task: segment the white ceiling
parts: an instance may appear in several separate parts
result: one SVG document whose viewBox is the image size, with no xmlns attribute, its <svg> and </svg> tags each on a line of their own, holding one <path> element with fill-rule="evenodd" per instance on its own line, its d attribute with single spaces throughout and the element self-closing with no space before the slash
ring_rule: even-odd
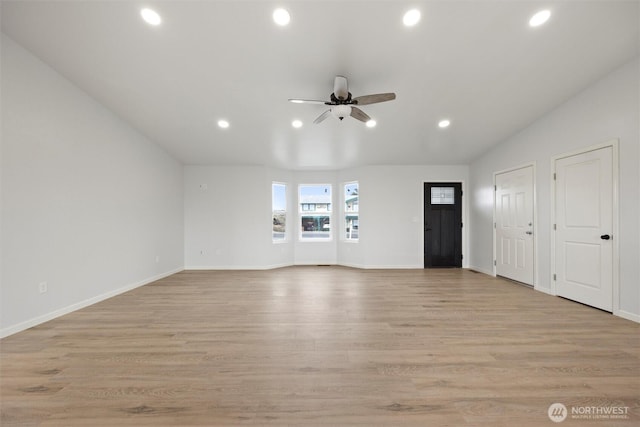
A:
<svg viewBox="0 0 640 427">
<path fill-rule="evenodd" d="M 315 1 L 311 0 L 245 1 L 2 1 L 2 30 L 185 164 L 259 164 L 295 170 L 335 169 L 374 164 L 465 164 L 639 54 L 639 1 Z M 395 101 L 360 107 L 379 123 L 372 130 L 350 117 L 341 122 L 332 117 L 318 125 L 311 124 L 326 106 L 290 104 L 288 98 L 329 99 L 335 74 L 347 75 L 353 96 L 392 91 L 398 95 Z M 161 25 L 153 28 L 141 20 L 139 10 L 145 6 L 154 8 L 164 18 Z M 276 27 L 270 15 L 279 5 L 288 8 L 292 20 L 288 27 Z M 529 28 L 528 21 L 532 14 L 541 9 L 551 9 L 551 19 L 543 27 Z M 411 7 L 419 8 L 423 17 L 417 27 L 403 27 L 402 14 Z M 445 117 L 453 122 L 447 130 L 438 129 L 436 122 Z M 232 124 L 225 131 L 215 125 L 221 117 Z M 305 122 L 300 130 L 290 126 L 295 118 Z"/>
</svg>

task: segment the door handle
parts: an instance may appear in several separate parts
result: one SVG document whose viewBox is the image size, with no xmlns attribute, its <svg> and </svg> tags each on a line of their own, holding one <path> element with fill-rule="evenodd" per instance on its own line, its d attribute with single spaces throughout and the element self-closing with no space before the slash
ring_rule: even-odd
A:
<svg viewBox="0 0 640 427">
<path fill-rule="evenodd" d="M 611 236 L 607 234 L 603 234 L 605 235 L 602 235 L 599 237 L 603 240 L 610 240 L 611 238 Z"/>
<path fill-rule="evenodd" d="M 534 233 L 531 231 L 526 231 L 527 236 L 528 235 L 532 235 Z"/>
</svg>

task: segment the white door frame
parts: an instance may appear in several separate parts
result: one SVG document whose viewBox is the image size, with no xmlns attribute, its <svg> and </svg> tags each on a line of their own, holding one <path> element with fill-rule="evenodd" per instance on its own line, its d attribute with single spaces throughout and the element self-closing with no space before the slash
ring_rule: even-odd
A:
<svg viewBox="0 0 640 427">
<path fill-rule="evenodd" d="M 551 257 L 550 286 L 551 294 L 557 295 L 556 282 L 555 277 L 557 269 L 556 260 L 556 234 L 553 226 L 557 223 L 556 212 L 556 183 L 555 179 L 556 167 L 556 161 L 565 158 L 609 147 L 612 148 L 612 193 L 613 201 L 612 229 L 613 236 L 612 243 L 613 297 L 613 314 L 620 316 L 619 285 L 619 173 L 619 139 L 613 139 L 608 141 L 555 156 L 551 160 L 551 174 L 550 178 L 551 192 L 551 215 L 550 240 L 551 244 L 550 253 Z"/>
<path fill-rule="evenodd" d="M 538 248 L 537 239 L 538 232 L 537 222 L 536 171 L 536 161 L 532 162 L 526 163 L 514 167 L 494 172 L 493 175 L 493 184 L 494 188 L 493 195 L 493 258 L 493 276 L 497 277 L 497 268 L 496 263 L 497 257 L 496 228 L 497 219 L 496 210 L 496 201 L 497 175 L 514 171 L 528 167 L 532 167 L 533 179 L 533 233 L 533 261 L 534 265 L 533 278 L 533 285 L 534 289 L 538 288 L 538 260 L 537 252 Z"/>
</svg>

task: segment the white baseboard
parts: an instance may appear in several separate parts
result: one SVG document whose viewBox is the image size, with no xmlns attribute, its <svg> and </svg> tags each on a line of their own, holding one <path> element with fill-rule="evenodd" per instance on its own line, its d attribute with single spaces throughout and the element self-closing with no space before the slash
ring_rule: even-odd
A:
<svg viewBox="0 0 640 427">
<path fill-rule="evenodd" d="M 638 323 L 640 323 L 640 315 L 632 313 L 622 310 L 618 310 L 613 314 L 615 315 L 628 320 Z"/>
<path fill-rule="evenodd" d="M 547 294 L 552 296 L 556 296 L 550 288 L 545 288 L 537 286 L 534 286 L 534 290 Z"/>
<path fill-rule="evenodd" d="M 488 275 L 492 277 L 496 277 L 495 276 L 492 270 L 490 271 L 480 267 L 474 266 L 469 266 L 468 269 L 471 270 Z"/>
<path fill-rule="evenodd" d="M 613 315 L 638 323 L 640 323 L 640 315 L 632 313 L 622 310 L 613 311 Z M 551 289 L 539 287 L 535 287 L 534 289 L 543 293 L 553 296 L 558 296 L 553 293 Z"/>
<path fill-rule="evenodd" d="M 364 269 L 367 267 L 363 265 L 355 263 L 339 263 L 341 264 L 337 264 L 337 265 L 345 267 L 353 268 L 358 269 Z"/>
<path fill-rule="evenodd" d="M 365 265 L 360 268 L 369 269 L 420 269 L 420 270 L 424 269 L 424 266 L 420 264 L 416 264 L 418 265 Z"/>
<path fill-rule="evenodd" d="M 225 265 L 197 265 L 185 266 L 184 270 L 200 271 L 203 270 L 268 270 L 286 267 L 293 265 L 291 264 L 270 264 L 272 265 L 249 266 L 235 265 L 231 266 Z"/>
<path fill-rule="evenodd" d="M 265 270 L 288 267 L 295 266 L 314 266 L 321 265 L 342 266 L 363 269 L 423 269 L 423 265 L 366 265 L 351 263 L 329 263 L 316 262 L 312 263 L 279 264 L 272 265 L 248 266 L 242 266 L 234 265 L 230 266 L 226 265 L 204 265 L 200 266 L 196 265 L 185 266 L 184 270 L 192 270 L 196 271 L 201 270 Z"/>
<path fill-rule="evenodd" d="M 59 317 L 108 299 L 121 294 L 177 273 L 184 270 L 179 268 L 125 286 L 108 292 L 79 302 L 71 305 L 31 319 L 12 326 L 7 327 L 0 330 L 0 338 L 4 338 Z"/>
</svg>

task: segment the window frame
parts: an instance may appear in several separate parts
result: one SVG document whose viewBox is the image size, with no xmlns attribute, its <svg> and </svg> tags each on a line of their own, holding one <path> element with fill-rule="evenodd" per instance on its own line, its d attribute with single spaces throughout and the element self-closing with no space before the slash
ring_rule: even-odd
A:
<svg viewBox="0 0 640 427">
<path fill-rule="evenodd" d="M 333 241 L 334 237 L 334 231 L 333 198 L 333 185 L 329 183 L 302 183 L 298 185 L 297 213 L 298 235 L 298 241 L 303 242 L 320 243 Z M 303 217 L 316 218 L 316 221 L 323 221 L 321 218 L 328 217 L 329 228 L 327 237 L 314 237 L 304 236 L 304 233 L 310 230 L 304 230 L 303 223 Z M 320 203 L 317 201 L 304 201 L 301 192 L 304 187 L 317 187 L 324 188 L 329 190 L 329 201 Z M 317 206 L 327 205 L 326 210 L 319 210 Z"/>
</svg>

